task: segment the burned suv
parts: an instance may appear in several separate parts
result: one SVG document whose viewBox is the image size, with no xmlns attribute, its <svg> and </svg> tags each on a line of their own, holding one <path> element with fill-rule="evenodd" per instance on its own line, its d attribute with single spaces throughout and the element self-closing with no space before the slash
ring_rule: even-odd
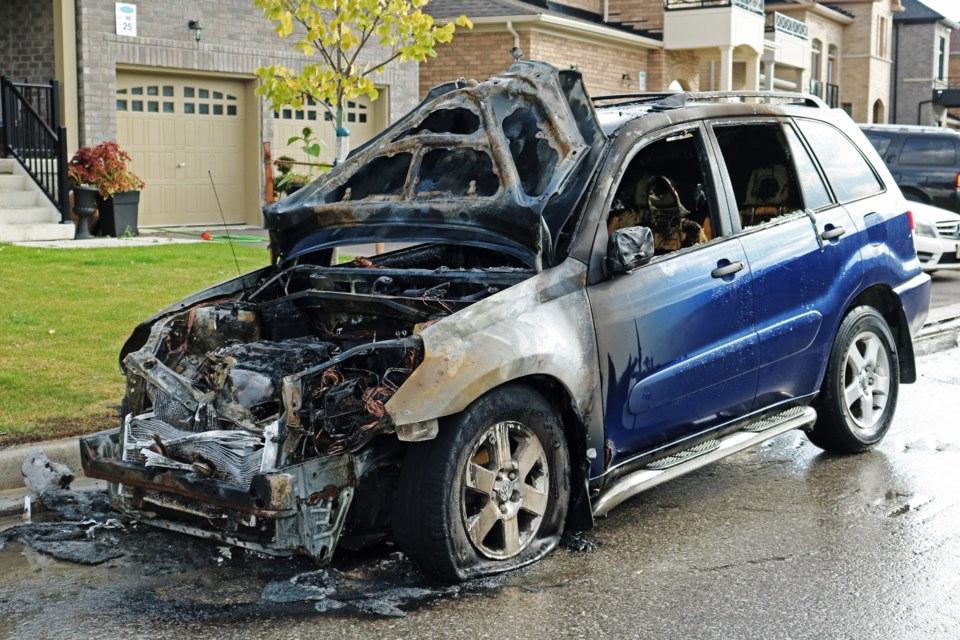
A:
<svg viewBox="0 0 960 640">
<path fill-rule="evenodd" d="M 266 210 L 273 264 L 186 298 L 137 326 L 120 355 L 127 382 L 120 427 L 80 440 L 86 475 L 109 480 L 114 505 L 147 523 L 277 555 L 303 553 L 328 563 L 338 546 L 353 548 L 391 538 L 426 575 L 453 581 L 519 567 L 549 553 L 564 530 L 581 529 L 640 491 L 791 429 L 805 429 L 814 443 L 830 451 L 859 452 L 877 445 L 893 421 L 899 384 L 916 379 L 911 338 L 926 317 L 931 287 L 916 258 L 906 203 L 882 162 L 847 116 L 810 97 L 786 94 L 647 94 L 589 99 L 578 72 L 524 60 L 482 83 L 459 81 L 434 88 L 418 107 L 319 180 Z M 372 242 L 403 243 L 404 248 L 331 266 L 333 248 Z"/>
</svg>

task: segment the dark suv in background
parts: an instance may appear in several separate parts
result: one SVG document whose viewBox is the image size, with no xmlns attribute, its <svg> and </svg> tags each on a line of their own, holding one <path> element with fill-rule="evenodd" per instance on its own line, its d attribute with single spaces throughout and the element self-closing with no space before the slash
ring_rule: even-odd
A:
<svg viewBox="0 0 960 640">
<path fill-rule="evenodd" d="M 900 125 L 863 125 L 861 129 L 883 159 L 898 185 L 907 199 L 930 204 L 960 213 L 960 134 L 944 128 Z"/>
</svg>

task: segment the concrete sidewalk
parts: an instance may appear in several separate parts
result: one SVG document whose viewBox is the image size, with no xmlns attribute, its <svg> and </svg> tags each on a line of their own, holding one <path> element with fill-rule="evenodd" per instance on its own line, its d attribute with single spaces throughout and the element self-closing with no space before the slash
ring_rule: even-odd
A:
<svg viewBox="0 0 960 640">
<path fill-rule="evenodd" d="M 23 511 L 23 498 L 31 494 L 23 485 L 21 466 L 28 453 L 38 447 L 42 449 L 49 459 L 66 465 L 73 471 L 77 479 L 73 487 L 83 490 L 101 490 L 106 483 L 86 479 L 83 475 L 79 457 L 78 438 L 68 438 L 8 448 L 0 451 L 0 516 L 18 515 Z M 915 350 L 918 357 L 960 345 L 960 303 L 931 310 L 927 321 L 915 339 Z M 34 500 L 34 509 L 39 507 L 38 501 Z"/>
</svg>

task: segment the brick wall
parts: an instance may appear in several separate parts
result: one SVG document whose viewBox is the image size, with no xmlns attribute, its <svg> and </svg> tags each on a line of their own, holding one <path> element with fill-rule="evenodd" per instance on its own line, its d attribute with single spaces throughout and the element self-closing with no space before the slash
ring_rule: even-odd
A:
<svg viewBox="0 0 960 640">
<path fill-rule="evenodd" d="M 897 24 L 899 44 L 897 55 L 897 76 L 894 80 L 895 88 L 895 110 L 891 111 L 891 122 L 906 124 L 918 124 L 931 125 L 936 123 L 931 104 L 921 106 L 921 119 L 917 121 L 919 103 L 930 100 L 933 87 L 937 52 L 937 38 L 941 31 L 934 22 L 924 24 Z"/>
<path fill-rule="evenodd" d="M 450 43 L 437 48 L 438 55 L 420 66 L 419 75 L 419 91 L 421 99 L 434 86 L 457 79 L 461 77 L 482 81 L 494 74 L 507 69 L 513 63 L 513 58 L 509 51 L 514 45 L 513 35 L 505 31 L 482 31 L 478 29 L 472 32 L 464 30 L 458 32 Z M 530 30 L 518 31 L 520 38 L 520 47 L 526 58 L 530 58 Z"/>
<path fill-rule="evenodd" d="M 0 74 L 19 82 L 46 83 L 55 77 L 54 60 L 54 41 L 53 4 L 48 0 L 0 0 Z"/>
<path fill-rule="evenodd" d="M 631 22 L 631 26 L 654 31 L 662 31 L 664 15 L 663 0 L 609 0 L 610 22 Z"/>
<path fill-rule="evenodd" d="M 587 91 L 592 95 L 629 92 L 638 90 L 638 72 L 647 70 L 647 49 L 624 49 L 580 41 L 565 37 L 535 31 L 531 38 L 530 58 L 546 61 L 561 69 L 575 66 L 582 74 Z M 629 78 L 629 83 L 622 78 L 625 73 Z M 648 90 L 651 89 L 648 74 Z"/>
<path fill-rule="evenodd" d="M 293 39 L 281 41 L 272 30 L 272 26 L 248 0 L 192 0 L 189 4 L 173 3 L 166 0 L 142 0 L 138 2 L 138 38 L 129 38 L 115 35 L 115 3 L 110 0 L 77 0 L 80 133 L 80 144 L 93 144 L 116 137 L 115 98 L 117 64 L 177 70 L 240 74 L 252 79 L 256 67 L 271 64 L 284 64 L 295 69 L 303 64 L 304 58 L 292 50 Z M 416 104 L 418 96 L 418 69 L 415 63 L 390 63 L 382 74 L 373 76 L 375 83 L 389 87 L 389 116 L 392 121 L 405 113 Z M 269 109 L 261 108 L 263 139 L 271 140 L 273 118 Z M 200 44 L 195 41 L 187 22 L 198 18 L 205 27 Z"/>
<path fill-rule="evenodd" d="M 701 89 L 701 66 L 700 59 L 696 52 L 688 50 L 678 51 L 652 50 L 648 54 L 648 82 L 647 91 L 660 91 L 667 90 L 672 82 L 679 81 L 685 90 L 692 91 L 697 91 Z"/>
<path fill-rule="evenodd" d="M 638 71 L 647 71 L 647 50 L 638 48 L 624 49 L 527 29 L 518 28 L 521 49 L 526 59 L 543 60 L 561 69 L 576 67 L 583 75 L 588 92 L 593 95 L 637 91 Z M 494 74 L 509 68 L 513 61 L 508 49 L 514 46 L 513 35 L 504 31 L 480 31 L 459 33 L 450 44 L 438 50 L 438 56 L 420 67 L 420 93 L 422 97 L 433 86 L 462 77 L 482 81 Z M 622 74 L 628 74 L 632 83 L 628 88 Z"/>
</svg>

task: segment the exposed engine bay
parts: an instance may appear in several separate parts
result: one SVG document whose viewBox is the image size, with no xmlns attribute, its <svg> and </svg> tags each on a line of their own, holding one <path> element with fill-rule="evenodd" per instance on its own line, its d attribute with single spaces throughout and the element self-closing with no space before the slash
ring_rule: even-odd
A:
<svg viewBox="0 0 960 640">
<path fill-rule="evenodd" d="M 369 475 L 364 501 L 381 503 L 390 496 L 382 482 L 400 465 L 400 450 L 395 436 L 392 423 L 384 405 L 423 359 L 419 330 L 535 274 L 513 258 L 487 249 L 437 244 L 419 245 L 333 267 L 300 262 L 266 270 L 237 295 L 204 301 L 157 319 L 141 349 L 127 353 L 122 362 L 127 385 L 122 424 L 114 443 L 123 465 L 154 474 L 174 472 L 181 482 L 219 487 L 220 494 L 229 491 L 256 493 L 258 478 L 316 461 L 325 469 L 335 468 L 336 481 L 314 469 L 310 480 L 292 488 L 292 504 L 276 505 L 276 497 L 256 501 L 251 511 L 279 516 L 284 505 L 298 510 L 297 497 L 325 509 L 330 531 L 325 531 L 324 543 L 306 551 L 321 561 L 331 554 L 351 498 L 363 475 Z M 117 486 L 115 502 L 125 511 L 183 512 L 231 535 L 255 527 L 259 538 L 282 536 L 281 528 L 264 527 L 255 517 L 241 516 L 210 508 L 183 499 L 186 489 L 156 490 L 156 485 L 173 482 L 131 478 Z M 383 523 L 384 504 L 366 504 L 347 528 L 361 537 Z M 352 454 L 346 464 L 336 454 Z"/>
<path fill-rule="evenodd" d="M 141 460 L 148 466 L 178 468 L 248 486 L 253 473 L 357 448 L 376 434 L 391 430 L 383 406 L 417 365 L 421 355 L 416 334 L 423 327 L 534 274 L 514 264 L 502 265 L 504 257 L 479 249 L 434 245 L 414 247 L 371 259 L 360 258 L 336 268 L 302 264 L 284 268 L 235 299 L 208 301 L 155 323 L 146 345 L 123 360 L 128 386 L 125 452 L 129 460 Z M 281 447 L 264 447 L 265 433 Z"/>
</svg>

